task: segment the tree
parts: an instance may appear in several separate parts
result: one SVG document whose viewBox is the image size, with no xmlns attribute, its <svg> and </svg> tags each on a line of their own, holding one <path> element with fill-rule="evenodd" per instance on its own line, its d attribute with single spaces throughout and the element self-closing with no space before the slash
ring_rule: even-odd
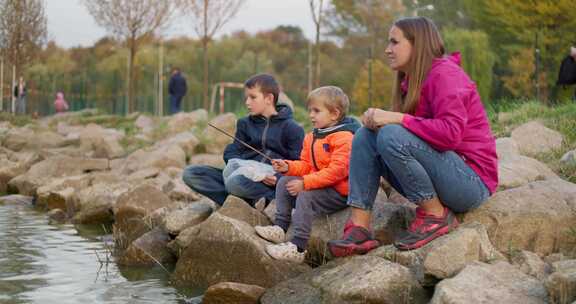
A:
<svg viewBox="0 0 576 304">
<path fill-rule="evenodd" d="M 312 82 L 316 88 L 319 86 L 320 78 L 320 34 L 321 28 L 323 21 L 323 0 L 309 0 L 310 9 L 312 14 L 313 21 L 315 25 L 316 34 L 315 37 L 315 50 L 314 69 Z"/>
<path fill-rule="evenodd" d="M 391 104 L 391 99 L 395 74 L 393 72 L 388 66 L 379 60 L 374 60 L 372 64 L 373 74 L 374 79 L 370 79 L 369 70 L 369 63 L 366 63 L 360 72 L 356 80 L 352 94 L 354 109 L 356 112 L 360 112 L 370 107 L 375 107 L 383 109 L 389 109 Z M 370 86 L 373 86 L 372 91 L 374 92 L 370 102 L 369 96 Z"/>
<path fill-rule="evenodd" d="M 220 29 L 237 14 L 241 7 L 245 2 L 245 0 L 182 0 L 185 6 L 192 17 L 192 21 L 194 25 L 194 29 L 202 42 L 203 58 L 203 104 L 205 109 L 209 108 L 208 91 L 209 86 L 208 51 L 209 43 Z"/>
<path fill-rule="evenodd" d="M 15 68 L 16 75 L 21 75 L 24 67 L 33 60 L 46 42 L 47 30 L 47 21 L 45 13 L 44 2 L 40 0 L 2 0 L 0 4 L 0 47 L 4 50 L 4 54 L 9 62 L 11 62 Z"/>
<path fill-rule="evenodd" d="M 128 106 L 127 111 L 131 112 L 135 110 L 134 95 L 135 87 L 134 83 L 135 59 L 140 47 L 142 43 L 167 26 L 173 15 L 176 6 L 175 2 L 171 1 L 141 0 L 83 0 L 90 13 L 98 24 L 115 35 L 126 41 L 129 52 L 128 85 Z"/>
<path fill-rule="evenodd" d="M 491 91 L 493 79 L 493 70 L 496 56 L 490 47 L 488 36 L 483 31 L 473 31 L 462 29 L 444 28 L 443 33 L 445 47 L 449 52 L 456 51 L 460 51 L 462 56 L 462 67 L 476 84 L 483 101 L 486 103 L 490 101 Z"/>
</svg>

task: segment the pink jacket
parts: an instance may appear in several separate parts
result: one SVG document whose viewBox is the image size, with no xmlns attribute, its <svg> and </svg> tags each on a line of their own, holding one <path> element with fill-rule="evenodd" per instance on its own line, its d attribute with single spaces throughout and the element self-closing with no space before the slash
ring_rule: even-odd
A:
<svg viewBox="0 0 576 304">
<path fill-rule="evenodd" d="M 58 113 L 67 111 L 69 107 L 68 104 L 64 98 L 64 94 L 58 91 L 56 99 L 54 102 L 54 104 L 56 111 Z"/>
<path fill-rule="evenodd" d="M 491 193 L 495 193 L 498 183 L 498 162 L 495 144 L 495 139 L 492 134 L 485 110 L 475 85 L 460 66 L 460 53 L 454 53 L 446 57 L 434 59 L 432 66 L 423 84 L 420 101 L 414 115 L 405 115 L 401 124 L 406 128 L 425 141 L 435 149 L 441 152 L 451 150 L 457 153 L 478 175 L 483 181 Z"/>
</svg>

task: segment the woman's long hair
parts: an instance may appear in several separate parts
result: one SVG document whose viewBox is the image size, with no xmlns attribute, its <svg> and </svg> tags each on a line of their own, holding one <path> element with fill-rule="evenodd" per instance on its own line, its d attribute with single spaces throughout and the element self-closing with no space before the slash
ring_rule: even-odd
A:
<svg viewBox="0 0 576 304">
<path fill-rule="evenodd" d="M 414 114 L 416 108 L 419 102 L 423 83 L 432 64 L 433 59 L 441 57 L 445 54 L 443 41 L 435 25 L 430 19 L 423 17 L 407 17 L 395 21 L 393 25 L 400 29 L 403 33 L 406 39 L 409 40 L 412 46 L 412 52 L 410 60 L 408 64 L 408 73 L 397 71 L 394 88 L 392 108 L 393 111 Z M 408 90 L 405 97 L 401 89 L 401 84 L 407 76 L 408 78 Z"/>
</svg>

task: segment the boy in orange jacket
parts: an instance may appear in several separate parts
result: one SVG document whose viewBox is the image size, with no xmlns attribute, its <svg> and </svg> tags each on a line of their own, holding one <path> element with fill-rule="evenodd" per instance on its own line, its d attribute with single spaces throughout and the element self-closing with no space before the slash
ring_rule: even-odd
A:
<svg viewBox="0 0 576 304">
<path fill-rule="evenodd" d="M 313 132 L 307 134 L 304 139 L 303 148 L 299 160 L 292 161 L 276 159 L 272 163 L 274 170 L 285 175 L 278 182 L 276 189 L 276 200 L 277 208 L 274 226 L 255 226 L 256 232 L 263 238 L 277 244 L 266 246 L 266 252 L 275 259 L 303 263 L 307 245 L 314 216 L 333 213 L 347 207 L 349 158 L 354 133 L 361 125 L 355 120 L 346 116 L 349 106 L 348 96 L 339 88 L 332 85 L 315 89 L 308 95 L 307 104 L 310 119 L 314 128 Z M 294 236 L 290 241 L 286 241 L 286 232 L 291 222 L 294 226 Z M 296 210 L 292 216 L 292 209 Z"/>
</svg>

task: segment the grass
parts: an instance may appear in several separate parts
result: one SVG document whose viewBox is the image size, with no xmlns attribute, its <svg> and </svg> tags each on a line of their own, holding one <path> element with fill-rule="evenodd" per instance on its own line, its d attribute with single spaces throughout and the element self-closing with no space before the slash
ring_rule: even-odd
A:
<svg viewBox="0 0 576 304">
<path fill-rule="evenodd" d="M 0 112 L 0 122 L 7 121 L 12 125 L 18 127 L 22 127 L 33 122 L 34 120 L 28 115 L 14 115 L 10 113 L 6 112 Z"/>
<path fill-rule="evenodd" d="M 576 165 L 568 165 L 560 163 L 560 158 L 567 152 L 576 148 L 576 103 L 572 102 L 553 106 L 548 106 L 536 101 L 510 101 L 502 103 L 499 107 L 491 107 L 487 109 L 491 124 L 492 129 L 496 137 L 503 137 L 510 136 L 511 131 L 515 128 L 524 123 L 535 120 L 541 121 L 545 126 L 561 133 L 564 138 L 564 143 L 561 149 L 548 153 L 536 155 L 535 158 L 546 164 L 556 173 L 563 178 L 573 183 L 576 183 Z"/>
</svg>

